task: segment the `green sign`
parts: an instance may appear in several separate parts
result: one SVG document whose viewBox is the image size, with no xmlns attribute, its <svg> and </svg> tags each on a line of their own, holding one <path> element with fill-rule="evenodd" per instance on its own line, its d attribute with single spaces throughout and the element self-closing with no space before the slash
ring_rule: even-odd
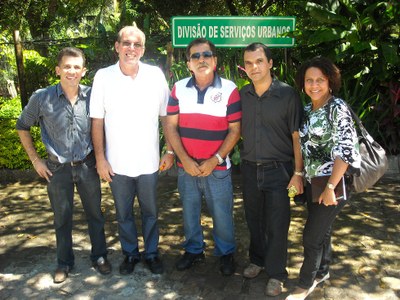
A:
<svg viewBox="0 0 400 300">
<path fill-rule="evenodd" d="M 198 17 L 172 17 L 172 42 L 173 46 L 179 48 L 186 47 L 193 39 L 200 38 L 205 38 L 211 41 L 218 47 L 244 47 L 253 42 L 261 42 L 270 47 L 294 47 L 294 38 L 287 37 L 285 34 L 295 30 L 295 17 Z"/>
</svg>

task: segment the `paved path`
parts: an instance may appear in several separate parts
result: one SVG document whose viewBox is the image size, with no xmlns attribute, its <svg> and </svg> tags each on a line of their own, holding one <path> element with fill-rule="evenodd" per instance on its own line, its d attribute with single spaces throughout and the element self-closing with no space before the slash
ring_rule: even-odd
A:
<svg viewBox="0 0 400 300">
<path fill-rule="evenodd" d="M 48 201 L 45 186 L 42 182 L 31 180 L 0 185 L 0 299 L 182 299 L 283 299 L 295 285 L 302 258 L 301 235 L 306 213 L 304 206 L 292 206 L 288 270 L 290 274 L 285 286 L 285 293 L 278 297 L 270 298 L 263 295 L 267 276 L 264 272 L 253 280 L 244 279 L 241 274 L 247 263 L 248 232 L 245 224 L 239 180 L 234 175 L 235 195 L 235 219 L 238 250 L 236 254 L 237 271 L 232 277 L 224 277 L 218 273 L 218 260 L 212 256 L 211 221 L 205 208 L 202 220 L 207 244 L 206 261 L 187 271 L 177 272 L 173 266 L 181 251 L 182 227 L 181 207 L 176 189 L 176 178 L 165 176 L 160 179 L 159 196 L 161 237 L 160 248 L 166 271 L 164 275 L 153 275 L 144 264 L 137 264 L 133 275 L 123 276 L 118 273 L 118 266 L 122 258 L 118 241 L 114 207 L 109 187 L 103 184 L 103 207 L 107 222 L 106 231 L 110 260 L 113 266 L 113 274 L 106 276 L 99 275 L 89 264 L 89 245 L 83 213 L 78 198 L 76 202 L 74 241 L 76 265 L 69 278 L 62 284 L 53 284 L 52 275 L 55 265 L 55 240 L 52 225 L 52 215 Z M 333 243 L 335 252 L 331 272 L 331 278 L 321 287 L 317 288 L 308 299 L 342 300 L 351 299 L 400 299 L 400 180 L 398 176 L 384 179 L 372 190 L 356 196 L 342 212 L 335 223 Z"/>
</svg>

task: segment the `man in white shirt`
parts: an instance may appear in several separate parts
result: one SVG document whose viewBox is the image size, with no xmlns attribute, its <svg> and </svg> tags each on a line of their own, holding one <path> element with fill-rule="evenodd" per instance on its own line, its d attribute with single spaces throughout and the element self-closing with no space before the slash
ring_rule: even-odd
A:
<svg viewBox="0 0 400 300">
<path fill-rule="evenodd" d="M 163 272 L 163 264 L 159 258 L 158 251 L 159 232 L 157 223 L 158 213 L 156 204 L 158 171 L 161 167 L 166 170 L 173 165 L 174 154 L 170 148 L 160 161 L 159 148 L 159 118 L 164 125 L 169 94 L 169 89 L 163 73 L 159 68 L 140 62 L 145 50 L 145 34 L 135 26 L 128 26 L 121 29 L 114 47 L 120 60 L 114 65 L 99 70 L 95 76 L 92 90 L 90 108 L 90 115 L 92 119 L 92 134 L 95 153 L 97 161 L 97 171 L 101 178 L 109 183 L 114 197 L 119 231 L 119 235 L 122 251 L 126 257 L 120 266 L 120 273 L 125 275 L 133 272 L 135 266 L 140 260 L 137 232 L 133 210 L 133 202 L 136 195 L 141 208 L 142 229 L 144 240 L 144 257 L 147 264 L 153 273 L 159 274 Z"/>
</svg>

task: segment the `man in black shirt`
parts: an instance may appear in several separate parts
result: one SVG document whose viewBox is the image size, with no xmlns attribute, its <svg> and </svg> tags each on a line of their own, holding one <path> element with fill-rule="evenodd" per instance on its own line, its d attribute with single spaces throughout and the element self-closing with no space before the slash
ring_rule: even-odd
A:
<svg viewBox="0 0 400 300">
<path fill-rule="evenodd" d="M 303 164 L 301 156 L 298 130 L 301 121 L 302 105 L 299 96 L 293 88 L 270 75 L 273 62 L 270 49 L 260 43 L 254 43 L 247 46 L 244 53 L 244 63 L 246 72 L 252 83 L 242 88 L 240 92 L 242 103 L 242 128 L 243 146 L 241 150 L 244 206 L 246 218 L 250 234 L 250 245 L 249 250 L 250 264 L 244 271 L 244 278 L 254 278 L 265 268 L 269 278 L 266 288 L 266 295 L 271 296 L 277 296 L 282 292 L 283 284 L 287 277 L 286 265 L 287 259 L 287 242 L 290 219 L 290 202 L 286 189 L 294 184 L 299 194 L 303 192 L 303 183 L 302 174 Z"/>
</svg>

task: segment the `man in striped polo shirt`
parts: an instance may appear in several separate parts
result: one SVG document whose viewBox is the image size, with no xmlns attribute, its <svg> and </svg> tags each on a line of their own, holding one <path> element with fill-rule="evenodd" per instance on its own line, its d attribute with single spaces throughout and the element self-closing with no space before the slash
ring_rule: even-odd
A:
<svg viewBox="0 0 400 300">
<path fill-rule="evenodd" d="M 229 153 L 237 142 L 240 137 L 241 106 L 239 93 L 236 86 L 233 82 L 219 77 L 215 71 L 217 65 L 216 48 L 210 41 L 201 38 L 192 41 L 186 48 L 187 65 L 193 76 L 179 81 L 173 86 L 167 109 L 167 124 L 165 133 L 177 156 L 178 172 L 178 188 L 183 206 L 183 213 L 185 240 L 184 244 L 185 254 L 176 262 L 176 269 L 181 270 L 189 269 L 195 262 L 204 260 L 204 251 L 205 245 L 200 220 L 202 198 L 204 197 L 213 220 L 213 235 L 215 243 L 214 254 L 220 258 L 220 270 L 224 276 L 234 274 L 235 268 L 233 256 L 236 248 L 233 219 L 233 193 L 231 177 Z"/>
</svg>

